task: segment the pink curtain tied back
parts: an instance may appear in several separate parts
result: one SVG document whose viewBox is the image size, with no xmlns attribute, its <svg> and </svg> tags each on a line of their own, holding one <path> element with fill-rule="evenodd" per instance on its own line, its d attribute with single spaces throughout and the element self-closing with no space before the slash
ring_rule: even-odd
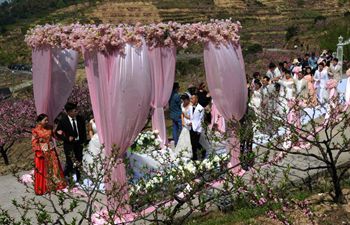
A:
<svg viewBox="0 0 350 225">
<path fill-rule="evenodd" d="M 171 94 L 173 85 L 175 79 L 176 47 L 158 47 L 160 48 L 155 48 L 149 51 L 149 56 L 150 66 L 152 77 L 153 88 L 152 89 L 152 98 L 151 105 L 154 110 L 152 116 L 152 130 L 159 130 L 159 135 L 162 140 L 163 145 L 167 143 L 167 135 L 165 123 L 164 112 L 163 108 L 167 105 Z"/>
<path fill-rule="evenodd" d="M 241 47 L 230 44 L 225 45 L 221 44 L 218 46 L 212 43 L 208 43 L 204 49 L 204 59 L 206 76 L 209 90 L 218 111 L 224 117 L 226 121 L 233 119 L 240 120 L 246 112 L 247 100 L 246 78 L 245 73 L 244 62 L 242 54 Z M 237 173 L 241 170 L 239 163 L 240 146 L 237 138 L 236 131 L 232 131 L 232 136 L 229 140 L 229 146 L 231 153 L 231 165 L 233 168 L 232 172 Z"/>
<path fill-rule="evenodd" d="M 125 56 L 116 51 L 108 55 L 97 52 L 91 52 L 85 51 L 84 55 L 85 61 L 85 66 L 94 116 L 101 142 L 105 144 L 105 153 L 108 158 L 111 154 L 113 144 L 118 148 L 118 158 L 122 159 L 128 147 L 129 147 L 145 125 L 150 111 L 150 107 L 152 91 L 152 84 L 148 58 L 148 51 L 145 44 L 138 49 L 126 44 L 125 51 Z M 122 163 L 118 163 L 112 172 L 112 180 L 122 187 L 125 203 L 128 203 L 127 180 L 125 165 Z M 115 208 L 121 213 L 127 213 L 131 211 L 130 207 L 124 205 Z M 116 206 L 119 202 L 113 201 L 112 207 Z M 106 187 L 109 189 L 112 185 L 107 183 Z"/>
<path fill-rule="evenodd" d="M 216 106 L 214 102 L 212 102 L 211 113 L 211 120 L 210 129 L 212 129 L 215 123 L 216 125 L 217 123 L 218 129 L 219 131 L 224 133 L 226 130 L 226 126 L 224 117 L 221 115 Z"/>
<path fill-rule="evenodd" d="M 53 124 L 54 120 L 63 109 L 66 102 L 72 91 L 75 81 L 76 72 L 78 60 L 78 54 L 76 51 L 67 49 L 58 49 L 42 48 L 40 49 L 33 49 L 32 54 L 33 89 L 36 109 L 38 115 L 44 113 L 48 115 L 50 124 Z"/>
</svg>

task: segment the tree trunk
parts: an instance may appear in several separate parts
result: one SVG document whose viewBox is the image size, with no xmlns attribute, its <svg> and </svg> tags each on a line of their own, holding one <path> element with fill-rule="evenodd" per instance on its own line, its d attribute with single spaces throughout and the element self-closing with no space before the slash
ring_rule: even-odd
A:
<svg viewBox="0 0 350 225">
<path fill-rule="evenodd" d="M 9 165 L 9 160 L 7 154 L 7 153 L 4 148 L 4 146 L 0 146 L 0 150 L 2 157 L 4 160 L 5 165 Z"/>
<path fill-rule="evenodd" d="M 337 203 L 343 204 L 347 202 L 342 192 L 342 188 L 340 183 L 340 179 L 337 173 L 337 169 L 335 165 L 332 165 L 331 170 L 332 179 L 334 195 L 333 198 L 334 202 Z"/>
</svg>

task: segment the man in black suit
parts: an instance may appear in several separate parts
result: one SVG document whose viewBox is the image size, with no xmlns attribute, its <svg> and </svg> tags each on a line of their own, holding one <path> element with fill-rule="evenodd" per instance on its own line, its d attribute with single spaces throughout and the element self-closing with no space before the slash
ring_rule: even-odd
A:
<svg viewBox="0 0 350 225">
<path fill-rule="evenodd" d="M 86 143 L 87 138 L 86 135 L 86 128 L 84 119 L 78 115 L 77 105 L 73 103 L 68 102 L 65 106 L 65 110 L 67 114 L 62 117 L 57 126 L 57 131 L 63 131 L 63 135 L 57 134 L 57 135 L 64 143 L 64 151 L 66 159 L 66 164 L 64 172 L 64 175 L 71 178 L 71 175 L 75 172 L 77 179 L 79 183 L 81 174 L 80 173 L 79 168 L 82 164 L 83 154 L 83 144 Z M 75 167 L 73 162 L 76 163 Z"/>
</svg>

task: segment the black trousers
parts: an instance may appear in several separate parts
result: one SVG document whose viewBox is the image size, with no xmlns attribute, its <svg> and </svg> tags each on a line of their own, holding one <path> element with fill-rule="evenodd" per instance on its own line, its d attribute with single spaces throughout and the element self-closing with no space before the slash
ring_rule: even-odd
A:
<svg viewBox="0 0 350 225">
<path fill-rule="evenodd" d="M 249 139 L 245 140 L 241 140 L 240 143 L 240 153 L 241 165 L 244 170 L 248 170 L 250 166 L 251 167 L 252 167 L 254 163 L 254 158 L 247 157 L 249 156 L 249 155 L 252 151 L 253 143 L 253 139 Z"/>
<path fill-rule="evenodd" d="M 196 132 L 191 129 L 190 132 L 190 136 L 192 148 L 192 152 L 193 156 L 192 155 L 192 160 L 204 159 L 206 154 L 205 150 L 199 142 L 201 133 L 197 132 Z M 199 159 L 199 154 L 202 157 L 200 158 Z"/>
<path fill-rule="evenodd" d="M 64 176 L 69 177 L 74 173 L 75 173 L 77 177 L 77 181 L 79 182 L 81 177 L 80 169 L 82 165 L 83 155 L 83 148 L 82 144 L 78 142 L 73 142 L 75 143 L 64 144 L 64 151 L 66 159 L 66 163 L 64 171 Z M 79 165 L 74 166 L 75 162 L 79 164 Z"/>
</svg>

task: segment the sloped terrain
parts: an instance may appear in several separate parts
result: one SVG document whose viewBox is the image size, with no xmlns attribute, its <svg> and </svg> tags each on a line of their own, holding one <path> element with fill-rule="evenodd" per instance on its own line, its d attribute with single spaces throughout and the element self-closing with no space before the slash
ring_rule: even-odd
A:
<svg viewBox="0 0 350 225">
<path fill-rule="evenodd" d="M 179 0 L 145 0 L 141 1 L 125 0 L 114 1 L 110 0 L 102 0 L 100 1 L 84 1 L 41 15 L 34 15 L 24 20 L 18 20 L 15 24 L 7 26 L 7 31 L 0 36 L 0 64 L 7 64 L 15 62 L 30 62 L 30 52 L 23 42 L 24 36 L 27 29 L 36 24 L 53 23 L 69 23 L 78 21 L 82 23 L 125 23 L 134 24 L 138 22 L 146 24 L 156 22 L 173 20 L 182 23 L 204 21 L 215 19 L 231 18 L 241 21 L 244 28 L 242 35 L 242 43 L 247 46 L 253 43 L 257 43 L 266 48 L 280 48 L 291 47 L 296 44 L 311 49 L 320 48 L 316 40 L 323 36 L 322 27 L 335 20 L 350 20 L 349 16 L 344 18 L 344 14 L 350 10 L 350 0 L 329 0 L 321 3 L 315 0 L 292 0 L 288 1 L 276 0 Z M 286 34 L 289 27 L 297 27 L 297 31 L 291 34 L 289 40 L 286 40 Z M 311 30 L 313 35 L 306 35 Z"/>
</svg>

